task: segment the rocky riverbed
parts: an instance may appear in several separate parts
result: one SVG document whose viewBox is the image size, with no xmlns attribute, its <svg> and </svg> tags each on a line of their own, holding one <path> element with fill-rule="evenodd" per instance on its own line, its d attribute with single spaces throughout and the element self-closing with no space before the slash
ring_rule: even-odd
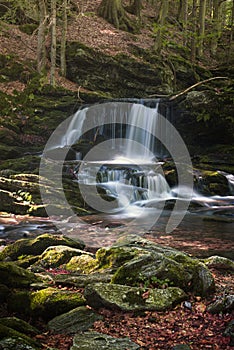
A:
<svg viewBox="0 0 234 350">
<path fill-rule="evenodd" d="M 200 349 L 205 339 L 205 348 L 209 348 L 215 339 L 220 349 L 231 349 L 233 342 L 233 326 L 231 322 L 231 315 L 234 303 L 232 278 L 234 270 L 233 261 L 223 257 L 212 257 L 202 260 L 170 247 L 158 244 L 136 235 L 124 235 L 112 245 L 100 248 L 95 253 L 90 251 L 80 239 L 73 239 L 58 233 L 45 233 L 36 237 L 23 238 L 7 244 L 0 253 L 0 269 L 1 283 L 0 287 L 1 313 L 0 327 L 1 333 L 0 345 L 2 349 L 40 349 L 109 349 L 110 343 L 112 349 L 166 349 L 167 343 L 170 349 L 179 349 L 178 344 L 187 344 L 187 349 Z M 163 334 L 156 336 L 156 320 L 160 317 L 161 332 L 165 326 L 161 323 L 171 316 L 178 318 L 183 309 L 184 318 L 188 317 L 193 327 L 203 328 L 204 334 L 195 339 L 195 333 L 184 331 L 178 332 L 178 324 L 174 323 L 167 327 L 178 336 L 161 339 Z M 154 337 L 148 335 L 147 327 L 151 327 Z M 145 323 L 143 330 L 139 328 L 143 321 Z M 143 341 L 143 333 L 148 336 Z M 205 320 L 209 318 L 209 326 Z M 169 329 L 164 330 L 166 335 Z"/>
</svg>

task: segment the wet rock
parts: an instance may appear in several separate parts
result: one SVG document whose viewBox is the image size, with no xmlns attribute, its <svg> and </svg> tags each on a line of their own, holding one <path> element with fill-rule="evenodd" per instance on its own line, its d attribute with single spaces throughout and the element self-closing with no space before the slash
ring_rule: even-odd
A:
<svg viewBox="0 0 234 350">
<path fill-rule="evenodd" d="M 220 256 L 212 256 L 204 260 L 205 265 L 209 267 L 212 267 L 217 269 L 221 269 L 234 271 L 234 261 L 233 261 L 230 259 Z"/>
<path fill-rule="evenodd" d="M 20 256 L 29 255 L 39 255 L 43 253 L 48 246 L 63 245 L 78 249 L 83 249 L 85 246 L 84 242 L 78 239 L 75 241 L 70 238 L 63 235 L 54 235 L 45 233 L 45 234 L 39 236 L 33 239 L 30 238 L 26 239 L 21 239 L 17 241 L 10 245 L 6 246 L 0 254 L 0 260 L 3 260 L 7 258 L 13 260 L 17 260 Z"/>
<path fill-rule="evenodd" d="M 170 309 L 177 304 L 186 298 L 186 294 L 180 289 L 176 287 L 169 287 L 166 289 L 145 289 L 136 287 L 132 287 L 114 284 L 101 283 L 97 283 L 92 285 L 88 285 L 85 289 L 84 295 L 89 305 L 94 308 L 98 309 L 104 307 L 112 309 L 118 309 L 124 311 L 154 310 L 159 311 Z"/>
<path fill-rule="evenodd" d="M 16 265 L 15 263 L 11 262 L 0 262 L 0 277 L 1 281 L 4 281 L 4 285 L 5 285 L 10 288 L 25 288 L 29 287 L 31 283 L 39 281 L 35 274 L 24 269 Z"/>
<path fill-rule="evenodd" d="M 94 322 L 103 318 L 101 315 L 99 315 L 91 310 L 84 306 L 83 306 L 76 308 L 66 313 L 56 317 L 49 321 L 48 325 L 49 329 L 55 332 L 60 333 L 76 333 L 82 331 L 86 331 L 93 327 Z"/>
<path fill-rule="evenodd" d="M 207 311 L 211 313 L 219 313 L 232 312 L 230 311 L 234 310 L 234 295 L 228 295 L 226 296 L 221 298 L 217 300 L 213 303 L 208 306 Z"/>
<path fill-rule="evenodd" d="M 96 332 L 83 332 L 85 333 L 78 334 L 74 337 L 73 344 L 73 345 L 70 350 L 79 350 L 77 349 L 90 350 L 124 350 L 122 349 L 135 350 L 140 349 L 140 347 L 136 344 L 130 341 L 127 337 L 125 338 L 115 338 L 108 335 Z"/>
</svg>

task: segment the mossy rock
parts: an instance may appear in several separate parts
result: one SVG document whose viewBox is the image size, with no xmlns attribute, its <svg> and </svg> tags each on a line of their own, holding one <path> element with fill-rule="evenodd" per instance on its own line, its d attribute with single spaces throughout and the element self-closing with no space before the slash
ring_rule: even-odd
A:
<svg viewBox="0 0 234 350">
<path fill-rule="evenodd" d="M 87 286 L 88 284 L 99 283 L 99 282 L 104 283 L 108 283 L 110 282 L 113 275 L 106 273 L 101 273 L 99 272 L 87 274 L 79 274 L 78 276 L 76 271 L 73 276 L 73 274 L 72 273 L 68 274 L 59 274 L 55 276 L 54 277 L 54 281 L 56 285 L 66 286 L 71 287 L 69 286 L 80 288 Z"/>
<path fill-rule="evenodd" d="M 76 256 L 72 257 L 69 261 L 64 267 L 69 271 L 75 271 L 82 274 L 89 274 L 93 272 L 97 269 L 98 265 L 98 261 L 92 255 L 86 254 L 81 254 L 80 256 Z"/>
<path fill-rule="evenodd" d="M 131 235 L 122 238 L 113 245 L 109 252 L 114 254 L 125 247 L 133 252 L 132 257 L 122 262 L 114 274 L 112 279 L 112 283 L 132 285 L 133 286 L 151 283 L 154 278 L 162 282 L 165 281 L 170 285 L 179 287 L 186 291 L 191 291 L 196 294 L 204 296 L 214 291 L 215 287 L 213 277 L 207 267 L 197 259 L 193 259 L 184 253 L 172 248 L 156 244 L 138 236 Z"/>
<path fill-rule="evenodd" d="M 1 340 L 0 341 L 0 348 L 4 350 L 37 350 L 41 348 L 41 347 L 38 343 L 38 346 L 31 345 L 28 341 L 20 336 L 8 336 Z"/>
<path fill-rule="evenodd" d="M 233 271 L 234 271 L 234 261 L 230 259 L 220 256 L 212 256 L 208 258 L 203 260 L 204 264 L 208 267 L 212 267 L 213 268 L 228 271 L 226 270 Z"/>
<path fill-rule="evenodd" d="M 1 281 L 4 281 L 4 283 L 7 287 L 12 288 L 25 288 L 29 287 L 31 283 L 39 281 L 38 280 L 38 278 L 32 273 L 16 265 L 15 263 L 11 262 L 0 262 L 0 273 Z"/>
<path fill-rule="evenodd" d="M 17 348 L 17 346 L 13 348 L 11 347 L 4 347 L 3 349 L 26 349 L 24 350 L 29 349 L 38 349 L 40 348 L 40 344 L 26 335 L 21 332 L 18 331 L 0 323 L 0 337 L 1 341 L 0 342 L 0 347 L 2 342 L 4 342 L 4 339 L 9 338 L 15 339 L 16 341 L 20 343 L 21 341 L 25 346 L 25 348 L 21 347 Z"/>
<path fill-rule="evenodd" d="M 49 288 L 44 289 L 36 292 L 32 292 L 30 296 L 30 303 L 31 313 L 34 318 L 41 317 L 47 320 L 49 320 L 55 317 L 71 310 L 79 306 L 85 305 L 85 300 L 81 293 L 77 292 L 66 291 L 49 287 Z"/>
<path fill-rule="evenodd" d="M 139 345 L 131 341 L 127 337 L 123 338 L 115 338 L 105 334 L 96 332 L 88 331 L 90 332 L 85 332 L 78 334 L 76 334 L 73 341 L 73 345 L 70 350 L 77 350 L 81 349 L 86 350 L 124 350 L 122 349 L 135 350 L 140 349 Z"/>
<path fill-rule="evenodd" d="M 57 333 L 77 333 L 81 331 L 86 331 L 93 327 L 94 322 L 103 318 L 102 316 L 96 313 L 84 306 L 82 306 L 77 308 L 73 309 L 66 313 L 56 317 L 50 321 L 49 320 L 48 327 L 49 329 Z"/>
<path fill-rule="evenodd" d="M 150 289 L 120 285 L 116 284 L 97 283 L 92 285 L 88 285 L 85 289 L 84 295 L 87 301 L 88 305 L 96 309 L 103 308 L 118 309 L 124 311 L 144 311 L 146 310 L 163 311 L 170 309 L 174 306 L 179 303 L 187 297 L 184 291 L 176 287 L 169 287 L 165 289 Z"/>
<path fill-rule="evenodd" d="M 56 234 L 56 235 L 46 233 L 33 239 L 29 238 L 17 240 L 17 241 L 5 247 L 0 254 L 0 260 L 3 260 L 7 258 L 13 260 L 17 260 L 21 256 L 30 255 L 30 256 L 34 255 L 36 256 L 43 253 L 49 246 L 62 245 L 78 249 L 82 249 L 86 246 L 83 241 L 77 239 L 76 241 L 72 239 L 61 234 L 60 235 Z"/>
<path fill-rule="evenodd" d="M 56 246 L 51 246 L 46 249 L 41 255 L 38 260 L 34 265 L 35 266 L 39 265 L 43 267 L 44 268 L 49 268 L 58 267 L 69 262 L 70 261 L 72 257 L 87 256 L 91 258 L 92 258 L 92 254 L 86 253 L 88 254 L 84 254 L 84 251 L 74 248 L 62 245 L 58 245 Z"/>
<path fill-rule="evenodd" d="M 2 317 L 4 318 L 0 318 L 0 325 L 3 325 L 21 333 L 28 335 L 35 336 L 33 335 L 39 334 L 39 330 L 32 326 L 28 323 L 23 320 L 16 317 Z"/>
<path fill-rule="evenodd" d="M 142 252 L 143 251 L 137 248 L 123 247 L 111 247 L 109 248 L 100 248 L 96 253 L 96 257 L 98 264 L 97 264 L 99 271 L 107 269 L 115 270 L 126 262 L 141 254 Z"/>
</svg>

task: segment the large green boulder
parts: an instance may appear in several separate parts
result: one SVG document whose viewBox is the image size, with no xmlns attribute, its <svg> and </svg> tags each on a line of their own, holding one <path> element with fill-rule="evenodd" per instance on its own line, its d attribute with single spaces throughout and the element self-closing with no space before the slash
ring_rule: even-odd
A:
<svg viewBox="0 0 234 350">
<path fill-rule="evenodd" d="M 149 289 L 137 287 L 133 287 L 115 284 L 101 283 L 98 283 L 86 286 L 84 294 L 88 304 L 95 309 L 103 308 L 118 309 L 124 311 L 140 311 L 147 310 L 162 311 L 170 309 L 177 304 L 186 299 L 187 296 L 184 291 L 176 287 L 169 287 L 165 289 Z"/>
<path fill-rule="evenodd" d="M 30 284 L 31 284 L 38 281 L 38 277 L 34 274 L 16 265 L 15 263 L 11 262 L 0 262 L 0 278 L 3 283 L 8 287 L 13 288 L 26 288 L 30 286 Z"/>
<path fill-rule="evenodd" d="M 27 255 L 39 255 L 43 253 L 49 246 L 63 245 L 74 248 L 79 249 L 83 249 L 85 246 L 84 242 L 78 239 L 76 241 L 70 238 L 60 234 L 53 235 L 53 234 L 46 233 L 44 234 L 32 239 L 31 238 L 21 239 L 5 247 L 0 254 L 0 260 L 9 259 L 16 260 L 20 257 Z"/>
<path fill-rule="evenodd" d="M 177 286 L 187 292 L 192 292 L 198 295 L 204 296 L 214 291 L 215 287 L 213 276 L 209 270 L 201 261 L 175 249 L 160 245 L 135 235 L 130 235 L 122 238 L 109 248 L 101 248 L 96 255 L 100 269 L 110 269 L 113 274 L 112 283 L 134 286 L 144 285 L 147 286 L 152 285 L 157 287 L 165 283 L 171 286 Z"/>
</svg>

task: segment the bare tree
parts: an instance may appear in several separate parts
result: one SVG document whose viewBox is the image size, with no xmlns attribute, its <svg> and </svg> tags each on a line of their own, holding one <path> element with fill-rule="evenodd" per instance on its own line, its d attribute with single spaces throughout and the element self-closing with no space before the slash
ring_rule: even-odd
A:
<svg viewBox="0 0 234 350">
<path fill-rule="evenodd" d="M 203 54 L 204 43 L 205 29 L 205 23 L 206 5 L 206 0 L 200 0 L 199 5 L 199 13 L 198 32 L 198 38 L 197 53 L 200 58 Z"/>
<path fill-rule="evenodd" d="M 62 29 L 61 42 L 60 61 L 61 74 L 65 77 L 66 75 L 66 47 L 67 29 L 67 14 L 68 0 L 63 0 L 62 5 Z"/>
</svg>

